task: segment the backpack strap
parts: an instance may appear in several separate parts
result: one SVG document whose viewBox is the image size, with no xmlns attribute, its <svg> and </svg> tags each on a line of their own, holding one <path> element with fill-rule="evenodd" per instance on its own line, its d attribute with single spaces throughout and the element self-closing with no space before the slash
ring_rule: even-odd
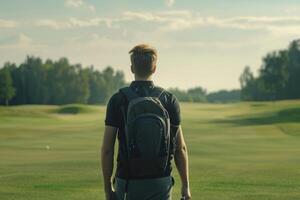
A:
<svg viewBox="0 0 300 200">
<path fill-rule="evenodd" d="M 150 96 L 155 97 L 157 97 L 159 99 L 161 96 L 165 91 L 163 88 L 159 87 L 155 86 L 157 87 L 154 87 L 154 89 L 151 93 Z"/>
<path fill-rule="evenodd" d="M 128 102 L 129 102 L 134 99 L 140 97 L 129 87 L 125 87 L 120 89 L 119 90 L 126 98 Z"/>
<path fill-rule="evenodd" d="M 128 188 L 129 182 L 130 171 L 128 161 L 128 154 L 126 136 L 125 138 L 124 147 L 126 154 L 125 153 L 126 161 L 126 165 L 127 171 L 125 186 L 125 194 L 124 199 L 127 199 Z M 119 91 L 127 100 L 128 103 L 132 100 L 138 97 L 140 97 L 129 87 L 122 87 L 124 88 L 120 88 Z M 121 105 L 121 110 L 125 125 L 127 122 L 127 117 L 125 107 L 125 105 Z M 126 127 L 125 129 L 125 135 L 126 133 Z"/>
</svg>

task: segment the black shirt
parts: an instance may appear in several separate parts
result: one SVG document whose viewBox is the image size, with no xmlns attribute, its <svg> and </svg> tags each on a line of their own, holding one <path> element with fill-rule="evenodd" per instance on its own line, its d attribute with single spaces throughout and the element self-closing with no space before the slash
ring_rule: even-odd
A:
<svg viewBox="0 0 300 200">
<path fill-rule="evenodd" d="M 126 99 L 120 92 L 115 92 L 117 93 L 113 94 L 108 103 L 106 112 L 105 125 L 113 126 L 118 128 L 118 136 L 119 146 L 118 151 L 117 164 L 116 177 L 121 178 L 127 178 L 127 170 L 124 157 L 125 158 L 126 152 L 124 148 L 125 143 L 125 126 L 121 110 L 121 105 L 124 105 L 127 110 L 128 103 Z M 179 103 L 177 99 L 171 92 L 165 91 L 162 95 L 160 99 L 162 104 L 168 112 L 170 118 L 171 128 L 171 135 L 175 135 L 181 122 L 180 109 Z M 139 80 L 137 81 L 131 81 L 130 87 L 140 96 L 146 96 L 153 90 L 154 86 L 153 81 L 149 80 Z M 171 165 L 171 161 L 174 155 L 171 155 L 169 161 L 165 175 L 165 176 L 169 176 L 172 170 Z"/>
</svg>

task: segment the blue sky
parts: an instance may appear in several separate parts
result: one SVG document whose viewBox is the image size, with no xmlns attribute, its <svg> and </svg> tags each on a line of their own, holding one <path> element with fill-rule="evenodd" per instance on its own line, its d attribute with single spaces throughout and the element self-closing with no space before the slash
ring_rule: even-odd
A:
<svg viewBox="0 0 300 200">
<path fill-rule="evenodd" d="M 141 43 L 148 43 L 157 48 L 159 54 L 157 72 L 153 78 L 156 84 L 166 87 L 178 87 L 184 89 L 196 86 L 202 86 L 210 91 L 221 89 L 230 89 L 239 87 L 238 77 L 246 65 L 250 65 L 255 73 L 260 66 L 262 56 L 270 51 L 287 47 L 290 41 L 299 37 L 300 29 L 300 1 L 294 0 L 225 0 L 183 0 L 126 0 L 114 1 L 92 0 L 51 0 L 46 1 L 34 0 L 12 0 L 8 1 L 0 1 L 0 64 L 9 61 L 19 63 L 23 61 L 28 54 L 47 58 L 57 59 L 61 57 L 68 57 L 71 63 L 81 63 L 85 66 L 92 65 L 101 70 L 108 65 L 124 71 L 127 81 L 134 79 L 129 69 L 130 64 L 128 52 L 134 45 Z"/>
</svg>

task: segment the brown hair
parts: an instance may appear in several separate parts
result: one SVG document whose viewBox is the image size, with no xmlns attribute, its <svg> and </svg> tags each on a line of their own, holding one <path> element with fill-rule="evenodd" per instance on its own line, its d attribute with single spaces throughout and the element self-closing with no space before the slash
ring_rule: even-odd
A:
<svg viewBox="0 0 300 200">
<path fill-rule="evenodd" d="M 139 76 L 143 78 L 150 76 L 155 70 L 157 58 L 157 50 L 152 47 L 146 44 L 141 44 L 136 46 L 129 51 L 129 54 L 131 54 L 131 62 L 135 71 L 135 73 Z"/>
</svg>

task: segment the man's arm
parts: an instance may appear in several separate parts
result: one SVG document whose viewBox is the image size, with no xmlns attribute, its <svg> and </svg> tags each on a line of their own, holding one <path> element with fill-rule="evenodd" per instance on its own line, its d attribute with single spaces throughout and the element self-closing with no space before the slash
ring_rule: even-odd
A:
<svg viewBox="0 0 300 200">
<path fill-rule="evenodd" d="M 174 157 L 175 163 L 181 179 L 182 184 L 182 188 L 181 191 L 183 196 L 187 199 L 191 199 L 191 196 L 189 184 L 189 171 L 188 166 L 189 168 L 188 160 L 188 156 L 186 143 L 185 143 L 183 135 L 181 126 L 179 124 L 177 138 L 176 149 Z"/>
<path fill-rule="evenodd" d="M 108 200 L 110 199 L 110 197 L 112 190 L 111 179 L 113 171 L 114 153 L 114 146 L 118 129 L 118 128 L 111 126 L 105 126 L 105 128 L 101 150 L 101 160 L 103 177 L 104 183 L 104 187 L 106 198 Z"/>
</svg>

